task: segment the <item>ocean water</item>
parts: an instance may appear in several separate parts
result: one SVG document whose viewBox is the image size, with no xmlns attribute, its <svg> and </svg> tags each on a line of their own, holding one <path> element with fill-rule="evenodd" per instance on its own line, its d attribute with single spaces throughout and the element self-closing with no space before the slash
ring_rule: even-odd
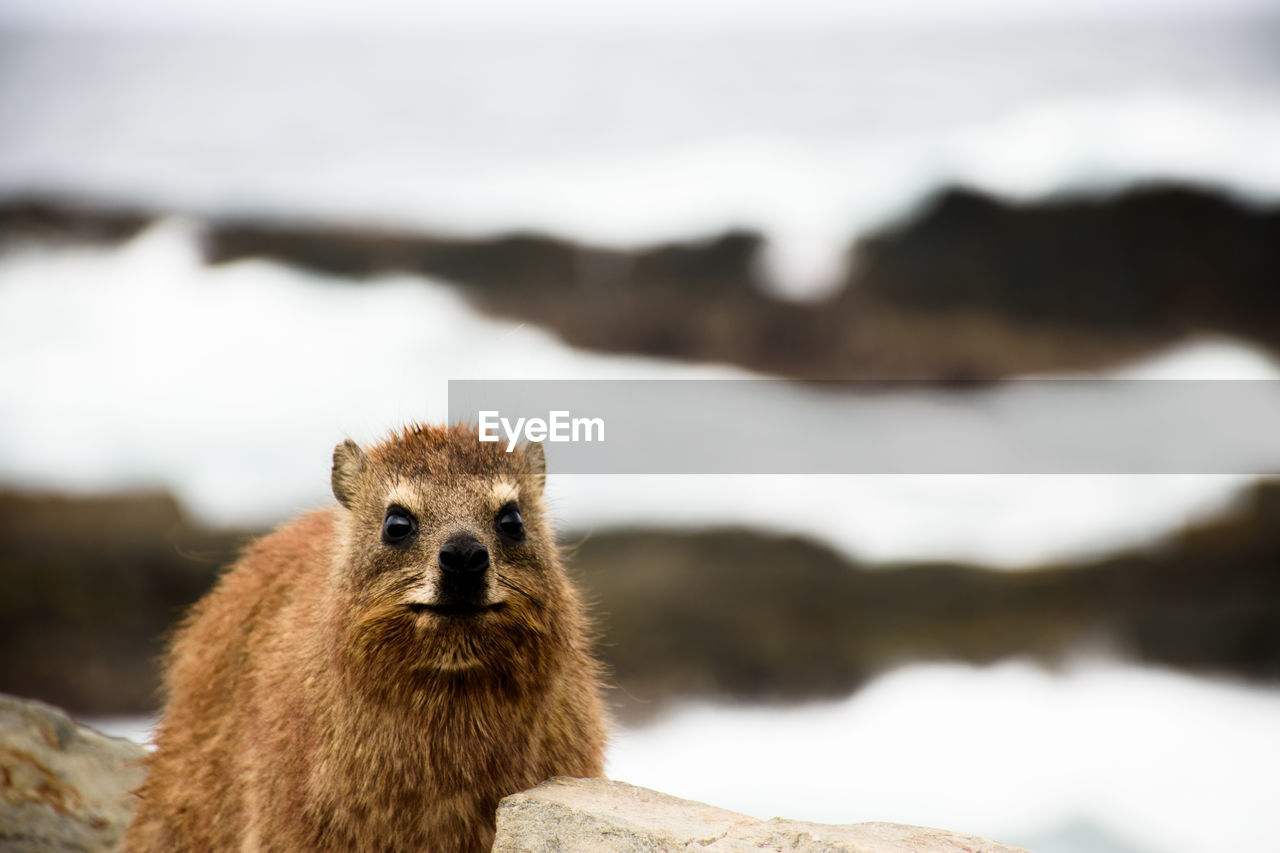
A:
<svg viewBox="0 0 1280 853">
<path fill-rule="evenodd" d="M 683 35 L 552 32 L 335 36 L 117 35 L 0 33 L 0 193 L 50 191 L 213 212 L 244 212 L 406 224 L 466 235 L 527 228 L 620 247 L 701 236 L 735 226 L 761 229 L 769 239 L 766 262 L 780 292 L 802 298 L 830 289 L 852 238 L 903 215 L 942 185 L 959 182 L 1020 198 L 1121 187 L 1145 179 L 1203 180 L 1252 200 L 1280 199 L 1280 52 L 1280 18 L 1257 11 L 1237 21 L 1146 19 L 961 28 L 780 28 L 772 34 L 709 29 Z M 668 8 L 668 33 L 680 33 L 680 14 Z"/>
</svg>

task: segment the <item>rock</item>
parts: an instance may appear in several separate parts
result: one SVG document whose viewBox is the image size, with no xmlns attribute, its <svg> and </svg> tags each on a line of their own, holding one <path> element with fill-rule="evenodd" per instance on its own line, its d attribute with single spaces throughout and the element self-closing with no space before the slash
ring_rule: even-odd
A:
<svg viewBox="0 0 1280 853">
<path fill-rule="evenodd" d="M 80 715 L 111 716 L 154 712 L 159 689 L 159 664 L 171 625 L 213 585 L 219 571 L 249 537 L 249 531 L 213 530 L 190 518 L 171 494 L 154 492 L 132 492 L 92 496 L 10 492 L 0 487 L 0 649 L 0 693 L 37 698 Z"/>
<path fill-rule="evenodd" d="M 1073 327 L 1104 335 L 1161 331 L 1172 336 L 1188 331 L 1232 334 L 1275 346 L 1280 336 L 1280 296 L 1273 284 L 1280 279 L 1280 207 L 1247 204 L 1226 194 L 1193 185 L 1142 185 L 1108 197 L 1081 195 L 1018 203 L 960 187 L 942 192 L 910 221 L 868 237 L 858 246 L 859 262 L 849 288 L 900 307 L 941 314 L 979 312 L 1032 328 Z"/>
<path fill-rule="evenodd" d="M 26 245 L 31 243 L 109 245 L 133 238 L 155 219 L 158 214 L 136 208 L 95 203 L 90 200 L 56 196 L 41 197 L 8 198 L 0 202 L 0 249 Z"/>
<path fill-rule="evenodd" d="M 827 825 L 778 819 L 762 821 L 719 808 L 606 779 L 572 779 L 560 777 L 531 790 L 505 798 L 499 806 L 494 853 L 656 853 L 660 851 L 790 851 L 800 853 L 1019 853 L 1020 848 L 940 830 L 886 823 Z"/>
<path fill-rule="evenodd" d="M 130 741 L 107 737 L 77 724 L 61 711 L 41 703 L 0 694 L 0 849 L 14 853 L 31 853 L 51 851 L 106 851 L 116 849 L 133 811 L 129 792 L 141 783 L 144 773 L 141 764 L 146 750 Z"/>
</svg>

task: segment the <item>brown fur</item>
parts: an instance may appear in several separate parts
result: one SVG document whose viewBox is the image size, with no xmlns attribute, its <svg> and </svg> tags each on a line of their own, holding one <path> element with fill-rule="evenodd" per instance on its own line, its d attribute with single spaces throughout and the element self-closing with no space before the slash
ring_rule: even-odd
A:
<svg viewBox="0 0 1280 853">
<path fill-rule="evenodd" d="M 498 800 L 556 775 L 601 776 L 605 733 L 596 664 L 589 654 L 580 602 L 562 567 L 542 501 L 543 465 L 540 445 L 506 453 L 504 444 L 481 444 L 467 428 L 410 427 L 365 452 L 351 442 L 336 448 L 332 482 L 342 507 L 320 510 L 293 521 L 251 546 L 185 620 L 172 647 L 166 678 L 168 700 L 125 849 L 132 851 L 484 851 L 491 847 Z M 439 569 L 436 554 L 448 535 L 461 529 L 473 533 L 491 552 L 489 600 L 504 602 L 501 610 L 457 618 L 409 609 Z M 380 526 L 392 501 L 415 513 L 421 529 L 412 547 L 400 551 L 382 545 Z M 515 485 L 528 539 L 514 546 L 499 539 L 493 523 L 502 501 L 501 482 Z"/>
</svg>

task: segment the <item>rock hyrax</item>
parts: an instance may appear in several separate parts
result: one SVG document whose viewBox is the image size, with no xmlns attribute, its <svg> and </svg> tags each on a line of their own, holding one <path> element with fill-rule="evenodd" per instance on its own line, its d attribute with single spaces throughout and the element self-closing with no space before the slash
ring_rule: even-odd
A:
<svg viewBox="0 0 1280 853">
<path fill-rule="evenodd" d="M 543 502 L 545 463 L 541 445 L 528 445 L 510 453 L 463 427 L 412 426 L 366 450 L 348 439 L 333 452 L 332 488 L 340 506 L 306 514 L 252 545 L 187 617 L 174 639 L 166 674 L 167 703 L 125 848 L 134 851 L 484 851 L 492 845 L 498 799 L 557 775 L 600 776 L 605 732 L 596 664 L 590 654 L 580 601 L 562 566 Z"/>
</svg>

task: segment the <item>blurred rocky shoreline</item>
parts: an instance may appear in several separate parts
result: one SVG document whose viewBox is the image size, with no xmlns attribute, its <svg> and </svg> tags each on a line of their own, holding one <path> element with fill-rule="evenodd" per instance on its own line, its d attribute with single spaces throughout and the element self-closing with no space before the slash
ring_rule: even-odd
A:
<svg viewBox="0 0 1280 853">
<path fill-rule="evenodd" d="M 992 379 L 1024 373 L 1102 368 L 1197 334 L 1225 334 L 1280 352 L 1280 207 L 1251 205 L 1211 187 L 1152 183 L 1109 195 L 1082 195 L 1016 203 L 960 187 L 943 190 L 904 220 L 852 242 L 841 287 L 827 300 L 797 303 L 772 296 L 760 262 L 765 236 L 741 229 L 702 239 L 625 250 L 585 245 L 553 235 L 520 233 L 468 238 L 362 225 L 231 216 L 197 216 L 207 264 L 265 257 L 337 280 L 360 280 L 381 274 L 412 273 L 443 280 L 485 313 L 540 325 L 573 345 L 594 350 L 733 364 L 764 373 L 806 379 Z M 0 201 L 0 250 L 36 243 L 117 243 L 171 212 L 36 196 Z"/>
<path fill-rule="evenodd" d="M 565 535 L 571 566 L 589 598 L 599 631 L 598 650 L 611 672 L 613 704 L 623 722 L 644 722 L 679 700 L 692 698 L 784 703 L 847 695 L 869 678 L 902 663 L 930 660 L 985 662 L 1026 655 L 1051 666 L 1087 649 L 1154 664 L 1275 683 L 1280 672 L 1280 481 L 1253 486 L 1232 512 L 1140 549 L 1085 562 L 1006 571 L 961 564 L 863 565 L 810 541 L 736 529 L 690 532 L 639 530 Z M 172 497 L 161 493 L 77 497 L 0 492 L 0 692 L 35 697 L 86 715 L 135 714 L 157 708 L 158 665 L 167 632 L 190 604 L 200 597 L 254 532 L 208 530 L 191 520 Z"/>
<path fill-rule="evenodd" d="M 1224 333 L 1280 353 L 1280 207 L 1255 207 L 1203 186 L 1151 185 L 1104 197 L 1073 197 L 1017 204 L 958 188 L 946 190 L 908 219 L 852 244 L 845 286 L 826 302 L 798 303 L 771 297 L 759 263 L 763 236 L 748 231 L 624 252 L 531 233 L 469 239 L 348 225 L 197 216 L 208 264 L 267 257 L 351 285 L 383 273 L 417 273 L 444 281 L 485 312 L 543 326 L 570 343 L 588 349 L 741 365 L 764 373 L 805 378 L 957 380 L 1106 366 L 1195 334 Z M 600 652 L 614 674 L 614 703 L 625 720 L 643 720 L 683 697 L 787 702 L 845 695 L 879 672 L 916 660 L 991 661 L 1024 654 L 1052 664 L 1087 647 L 1167 666 L 1275 681 L 1280 671 L 1280 483 L 1256 486 L 1234 512 L 1143 548 L 1075 564 L 1002 571 L 963 564 L 861 565 L 811 541 L 737 529 L 608 531 L 565 539 L 600 624 Z M 256 530 L 210 530 L 194 522 L 167 493 L 67 496 L 8 491 L 0 500 L 0 691 L 44 699 L 82 714 L 134 714 L 156 708 L 158 661 L 167 631 Z M 32 246 L 109 245 L 128 240 L 168 213 L 51 198 L 0 200 L 0 253 Z"/>
</svg>

